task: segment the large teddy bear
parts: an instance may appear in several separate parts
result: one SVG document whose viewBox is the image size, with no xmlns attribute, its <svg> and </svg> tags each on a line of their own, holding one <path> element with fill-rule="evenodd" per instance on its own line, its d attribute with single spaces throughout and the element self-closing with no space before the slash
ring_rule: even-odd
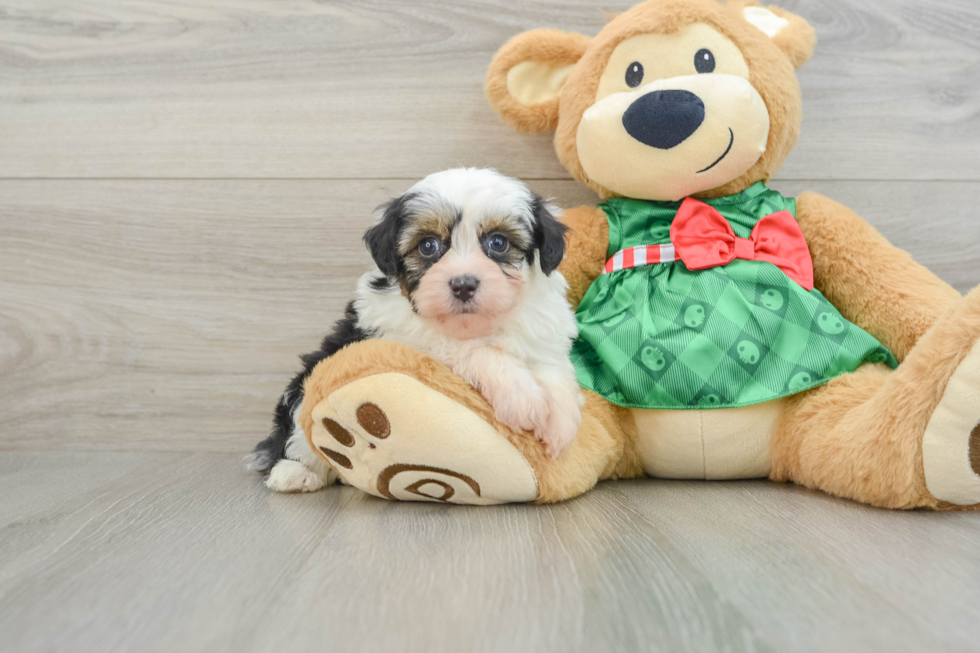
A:
<svg viewBox="0 0 980 653">
<path fill-rule="evenodd" d="M 801 96 L 794 70 L 811 56 L 815 32 L 803 19 L 779 9 L 704 0 L 649 0 L 612 19 L 596 37 L 538 29 L 516 36 L 497 53 L 485 83 L 490 103 L 508 124 L 523 132 L 555 131 L 556 154 L 573 177 L 596 191 L 606 202 L 565 212 L 571 235 L 562 267 L 581 333 L 571 354 L 586 398 L 581 428 L 569 451 L 552 460 L 531 434 L 512 431 L 498 421 L 480 394 L 440 364 L 400 344 L 379 340 L 357 343 L 320 364 L 307 381 L 301 421 L 311 445 L 349 484 L 380 497 L 478 504 L 521 501 L 556 502 L 588 491 L 598 480 L 642 476 L 714 479 L 769 477 L 883 507 L 950 509 L 980 505 L 980 289 L 964 297 L 884 239 L 850 209 L 812 192 L 790 199 L 764 186 L 796 143 L 801 120 Z"/>
</svg>

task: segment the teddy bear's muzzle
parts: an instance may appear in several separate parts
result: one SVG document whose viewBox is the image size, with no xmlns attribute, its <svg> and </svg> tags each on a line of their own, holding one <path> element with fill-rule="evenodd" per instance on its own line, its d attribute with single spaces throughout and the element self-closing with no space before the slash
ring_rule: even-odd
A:
<svg viewBox="0 0 980 653">
<path fill-rule="evenodd" d="M 637 199 L 675 201 L 696 193 L 721 186 L 749 170 L 765 151 L 770 127 L 767 105 L 748 79 L 738 75 L 711 73 L 657 79 L 630 92 L 615 92 L 600 99 L 583 113 L 576 134 L 577 153 L 583 169 L 590 179 L 613 193 Z"/>
</svg>

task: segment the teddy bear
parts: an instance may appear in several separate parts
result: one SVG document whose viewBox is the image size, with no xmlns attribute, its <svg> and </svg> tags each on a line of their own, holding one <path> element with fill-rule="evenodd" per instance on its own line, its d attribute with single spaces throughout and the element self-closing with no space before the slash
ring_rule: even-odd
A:
<svg viewBox="0 0 980 653">
<path fill-rule="evenodd" d="M 377 339 L 353 344 L 317 366 L 307 381 L 300 420 L 312 448 L 349 484 L 382 498 L 472 504 L 562 501 L 586 492 L 600 480 L 639 477 L 702 479 L 764 478 L 793 483 L 887 509 L 965 509 L 980 506 L 980 288 L 964 297 L 890 243 L 850 209 L 814 192 L 788 198 L 765 186 L 797 142 L 803 101 L 794 70 L 809 60 L 817 38 L 804 19 L 776 7 L 712 0 L 648 0 L 615 17 L 594 37 L 539 28 L 516 36 L 496 53 L 486 75 L 486 96 L 503 121 L 521 132 L 553 132 L 557 157 L 575 179 L 597 192 L 603 203 L 566 210 L 567 254 L 561 265 L 580 332 L 571 355 L 586 398 L 579 432 L 567 452 L 553 460 L 530 433 L 513 431 L 498 421 L 483 396 L 440 364 L 398 343 Z"/>
</svg>

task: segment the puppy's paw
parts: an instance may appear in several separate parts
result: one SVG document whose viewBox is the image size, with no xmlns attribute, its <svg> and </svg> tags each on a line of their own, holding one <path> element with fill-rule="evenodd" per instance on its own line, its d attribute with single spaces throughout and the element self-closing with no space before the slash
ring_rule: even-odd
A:
<svg viewBox="0 0 980 653">
<path fill-rule="evenodd" d="M 513 383 L 499 386 L 491 393 L 485 395 L 494 408 L 497 419 L 515 431 L 531 431 L 546 421 L 549 411 L 549 403 L 545 391 L 534 379 L 530 374 L 522 371 L 521 374 L 516 375 Z"/>
<path fill-rule="evenodd" d="M 562 402 L 551 404 L 549 413 L 543 425 L 535 429 L 534 434 L 545 445 L 546 453 L 553 459 L 557 458 L 567 450 L 576 436 L 581 420 L 580 410 L 576 403 Z"/>
<path fill-rule="evenodd" d="M 326 483 L 326 479 L 316 472 L 299 462 L 287 459 L 282 459 L 273 467 L 266 481 L 266 486 L 273 491 L 286 493 L 305 492 L 312 492 L 322 489 Z"/>
</svg>

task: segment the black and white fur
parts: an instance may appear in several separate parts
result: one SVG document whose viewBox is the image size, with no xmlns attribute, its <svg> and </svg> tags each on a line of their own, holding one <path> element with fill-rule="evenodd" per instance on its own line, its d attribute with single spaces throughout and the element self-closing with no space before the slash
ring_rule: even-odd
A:
<svg viewBox="0 0 980 653">
<path fill-rule="evenodd" d="M 272 433 L 248 456 L 248 468 L 268 473 L 267 486 L 280 492 L 315 491 L 336 480 L 337 474 L 311 451 L 297 419 L 303 399 L 303 384 L 315 366 L 347 345 L 370 338 L 385 338 L 402 342 L 446 364 L 480 390 L 487 375 L 506 375 L 517 396 L 541 398 L 547 394 L 551 414 L 548 428 L 562 430 L 565 447 L 577 429 L 582 399 L 568 354 L 577 332 L 573 313 L 565 298 L 567 286 L 563 277 L 555 271 L 564 254 L 566 228 L 555 217 L 556 209 L 520 182 L 487 169 L 453 169 L 431 175 L 384 206 L 379 222 L 367 232 L 364 239 L 377 267 L 360 277 L 354 299 L 318 350 L 302 357 L 303 370 L 292 380 L 276 407 Z M 418 312 L 413 295 L 435 261 L 419 256 L 419 238 L 441 231 L 445 249 L 459 256 L 489 256 L 505 275 L 519 275 L 523 278 L 522 296 L 489 336 L 464 340 L 444 334 Z M 503 255 L 486 248 L 487 232 L 505 233 L 511 245 Z M 500 419 L 516 428 L 531 428 L 518 417 L 506 418 L 505 397 L 494 403 Z M 483 354 L 489 349 L 507 352 L 488 369 Z"/>
</svg>

